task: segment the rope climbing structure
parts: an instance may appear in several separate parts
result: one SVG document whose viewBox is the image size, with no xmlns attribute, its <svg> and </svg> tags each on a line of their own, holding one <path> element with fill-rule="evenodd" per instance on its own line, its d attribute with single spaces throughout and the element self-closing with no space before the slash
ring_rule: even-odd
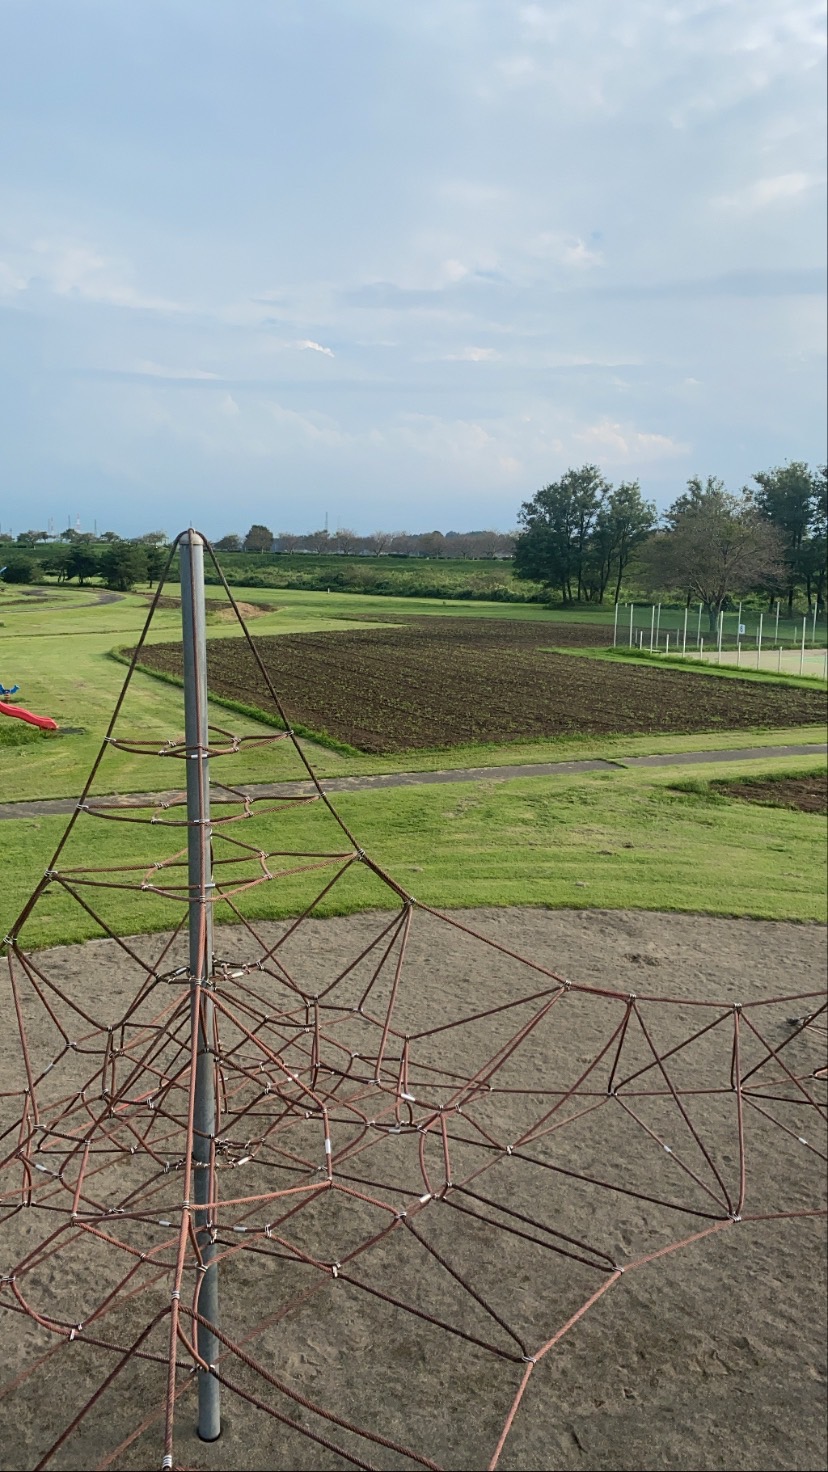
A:
<svg viewBox="0 0 828 1472">
<path fill-rule="evenodd" d="M 5 942 L 15 1065 L 3 1073 L 0 1151 L 0 1306 L 10 1379 L 0 1391 L 0 1414 L 22 1467 L 214 1467 L 229 1426 L 250 1467 L 497 1467 L 521 1417 L 555 1415 L 553 1402 L 532 1402 L 532 1383 L 589 1311 L 659 1260 L 749 1224 L 821 1213 L 825 1155 L 825 999 L 810 993 L 677 998 L 582 984 L 421 902 L 361 845 L 324 791 L 278 697 L 278 671 L 265 667 L 227 585 L 223 587 L 261 675 L 261 704 L 278 724 L 235 735 L 207 702 L 199 536 L 180 537 L 184 691 L 183 729 L 162 743 L 128 731 L 130 694 L 164 581 L 160 582 L 97 761 L 54 856 Z M 30 950 L 26 930 L 42 906 L 80 912 L 86 926 L 89 975 L 67 974 L 67 952 Z M 184 765 L 181 786 L 142 806 L 113 799 L 122 754 L 145 758 L 148 772 Z M 234 773 L 256 748 L 271 750 L 281 780 L 294 762 L 297 794 L 252 798 Z M 319 915 L 361 912 L 334 953 Z M 440 963 L 446 937 L 463 941 L 463 964 L 449 975 Z M 793 1160 L 782 1190 L 771 1165 L 783 1149 Z"/>
</svg>

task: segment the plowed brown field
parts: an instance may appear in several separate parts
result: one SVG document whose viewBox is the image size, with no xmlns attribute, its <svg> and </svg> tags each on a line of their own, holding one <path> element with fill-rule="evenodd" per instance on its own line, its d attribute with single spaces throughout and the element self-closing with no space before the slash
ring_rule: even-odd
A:
<svg viewBox="0 0 828 1472">
<path fill-rule="evenodd" d="M 812 724 L 824 720 L 825 700 L 819 692 L 679 671 L 605 662 L 546 652 L 539 644 L 597 645 L 612 631 L 593 626 L 500 620 L 431 618 L 397 627 L 259 638 L 256 645 L 293 722 L 368 752 L 385 753 L 484 742 L 508 742 L 575 734 L 686 733 Z M 272 712 L 273 704 L 250 652 L 239 639 L 209 641 L 208 678 L 212 693 Z M 164 644 L 143 649 L 140 661 L 153 669 L 181 674 L 181 645 Z"/>
</svg>

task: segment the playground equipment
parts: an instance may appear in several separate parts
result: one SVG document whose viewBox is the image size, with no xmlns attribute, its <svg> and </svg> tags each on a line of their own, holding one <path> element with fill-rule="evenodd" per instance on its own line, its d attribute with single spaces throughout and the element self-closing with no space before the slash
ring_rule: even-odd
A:
<svg viewBox="0 0 828 1472">
<path fill-rule="evenodd" d="M 49 866 L 7 937 L 9 983 L 20 1040 L 17 1074 L 4 1082 L 0 1162 L 0 1303 L 10 1375 L 0 1405 L 31 1466 L 206 1465 L 189 1428 L 213 1443 L 227 1421 L 247 1465 L 277 1466 L 497 1466 L 533 1379 L 570 1332 L 609 1292 L 620 1311 L 626 1284 L 650 1264 L 748 1222 L 812 1215 L 821 1210 L 825 1003 L 811 994 L 685 1000 L 579 983 L 421 902 L 361 846 L 317 779 L 225 583 L 261 677 L 263 703 L 280 715 L 282 728 L 239 737 L 212 720 L 207 684 L 202 538 L 191 530 L 179 536 L 185 731 L 160 744 L 122 731 L 132 676 L 164 583 L 162 578 L 94 768 Z M 107 950 L 89 948 L 90 977 L 65 980 L 65 960 L 27 946 L 27 924 L 53 896 L 72 904 Z M 130 808 L 106 796 L 120 751 L 146 756 L 148 768 L 183 761 L 185 790 Z M 293 755 L 300 783 L 254 800 L 232 769 L 254 745 Z M 345 908 L 374 907 L 335 960 L 322 948 L 315 918 L 335 894 Z M 134 823 L 134 855 L 105 845 L 110 822 Z M 462 968 L 441 971 L 442 941 L 449 935 L 466 946 Z M 779 1189 L 772 1165 L 780 1148 L 793 1154 L 791 1195 Z M 94 864 L 72 861 L 73 842 L 99 825 Z M 134 935 L 106 918 L 111 898 L 131 903 Z"/>
<path fill-rule="evenodd" d="M 56 721 L 49 717 L 37 715 L 20 706 L 8 703 L 4 698 L 16 694 L 20 688 L 16 683 L 8 688 L 0 684 L 0 701 L 0 714 L 10 717 L 20 719 L 43 730 L 57 730 L 58 726 Z"/>
</svg>

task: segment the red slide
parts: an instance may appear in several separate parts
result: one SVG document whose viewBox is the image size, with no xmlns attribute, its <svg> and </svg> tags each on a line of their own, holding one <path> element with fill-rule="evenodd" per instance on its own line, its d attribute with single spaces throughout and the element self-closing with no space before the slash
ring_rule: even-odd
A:
<svg viewBox="0 0 828 1472">
<path fill-rule="evenodd" d="M 30 724 L 45 730 L 58 730 L 57 723 L 51 718 L 37 715 L 21 707 L 5 703 L 0 700 L 0 714 L 19 718 Z"/>
</svg>

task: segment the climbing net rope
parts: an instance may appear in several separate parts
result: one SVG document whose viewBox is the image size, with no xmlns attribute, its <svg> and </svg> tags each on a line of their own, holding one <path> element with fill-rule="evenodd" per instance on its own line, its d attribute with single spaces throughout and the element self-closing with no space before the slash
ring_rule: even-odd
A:
<svg viewBox="0 0 828 1472">
<path fill-rule="evenodd" d="M 205 748 L 120 734 L 133 677 L 164 582 L 160 583 L 97 762 L 50 865 L 6 940 L 18 1073 L 0 1095 L 0 1304 L 16 1359 L 0 1398 L 27 1466 L 183 1466 L 179 1445 L 192 1446 L 192 1396 L 198 1370 L 215 1376 L 268 1467 L 497 1465 L 538 1367 L 599 1300 L 649 1264 L 742 1223 L 817 1214 L 825 1159 L 825 1001 L 814 994 L 684 999 L 581 984 L 419 901 L 359 845 L 314 774 L 229 589 L 224 585 L 282 726 L 270 734 L 238 735 L 216 725 Z M 124 801 L 94 794 L 120 755 L 211 763 L 213 889 L 208 903 L 228 927 L 217 931 L 209 981 L 194 980 L 185 946 L 188 906 L 186 799 L 174 790 Z M 198 1353 L 204 1259 L 194 1220 L 194 1173 L 207 1170 L 209 1224 L 222 1292 L 215 1364 Z M 37 910 L 57 904 L 85 914 L 88 966 L 72 972 L 68 952 L 30 950 L 25 934 Z M 291 752 L 303 782 L 255 796 L 231 772 L 253 745 Z M 193 1080 L 200 1033 L 209 1035 L 220 1117 L 206 1164 L 198 1164 Z M 372 907 L 334 935 L 317 915 L 341 897 L 343 911 Z M 117 851 L 95 837 L 110 823 L 137 825 Z M 783 1148 L 795 1162 L 782 1191 L 769 1164 Z M 112 902 L 136 915 L 134 936 L 107 916 Z M 102 861 L 70 863 L 76 842 Z"/>
</svg>

